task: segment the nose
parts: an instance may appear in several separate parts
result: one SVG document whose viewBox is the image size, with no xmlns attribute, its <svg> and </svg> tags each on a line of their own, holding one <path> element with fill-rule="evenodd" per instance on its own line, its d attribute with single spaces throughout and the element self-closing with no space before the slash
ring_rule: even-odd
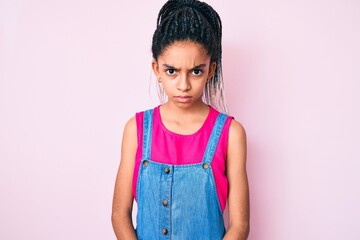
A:
<svg viewBox="0 0 360 240">
<path fill-rule="evenodd" d="M 177 89 L 181 91 L 186 91 L 190 90 L 191 87 L 187 74 L 181 74 L 183 75 L 179 76 L 179 80 L 177 85 Z"/>
</svg>

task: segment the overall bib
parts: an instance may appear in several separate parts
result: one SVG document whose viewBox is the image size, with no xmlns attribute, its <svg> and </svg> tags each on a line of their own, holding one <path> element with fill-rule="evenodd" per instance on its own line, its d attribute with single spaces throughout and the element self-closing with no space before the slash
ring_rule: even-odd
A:
<svg viewBox="0 0 360 240">
<path fill-rule="evenodd" d="M 192 239 L 197 240 L 218 240 L 222 239 L 225 233 L 224 220 L 217 193 L 211 164 L 227 115 L 220 113 L 213 128 L 201 163 L 182 165 L 173 165 L 155 162 L 150 159 L 151 153 L 152 126 L 153 118 L 153 109 L 144 112 L 143 145 L 143 154 L 136 187 L 137 201 L 138 208 L 136 233 L 139 240 L 157 240 L 161 239 L 184 240 Z"/>
</svg>

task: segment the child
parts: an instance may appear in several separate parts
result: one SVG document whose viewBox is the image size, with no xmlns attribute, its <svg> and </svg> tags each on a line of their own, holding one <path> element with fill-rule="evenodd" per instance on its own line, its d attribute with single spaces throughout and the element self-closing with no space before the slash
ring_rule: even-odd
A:
<svg viewBox="0 0 360 240">
<path fill-rule="evenodd" d="M 249 198 L 246 168 L 246 142 L 245 131 L 241 124 L 225 114 L 218 111 L 226 111 L 222 91 L 221 56 L 222 52 L 221 43 L 222 30 L 220 18 L 214 9 L 205 3 L 194 0 L 169 0 L 160 10 L 157 21 L 157 28 L 153 36 L 152 49 L 153 56 L 152 67 L 162 91 L 166 96 L 166 101 L 153 109 L 138 113 L 125 126 L 122 145 L 121 160 L 115 186 L 112 215 L 112 223 L 117 239 L 142 239 L 146 240 L 159 239 L 197 239 L 247 239 L 249 232 Z M 136 230 L 132 222 L 132 207 L 135 198 L 138 206 Z M 223 215 L 227 200 L 229 212 L 229 227 L 225 230 Z"/>
</svg>

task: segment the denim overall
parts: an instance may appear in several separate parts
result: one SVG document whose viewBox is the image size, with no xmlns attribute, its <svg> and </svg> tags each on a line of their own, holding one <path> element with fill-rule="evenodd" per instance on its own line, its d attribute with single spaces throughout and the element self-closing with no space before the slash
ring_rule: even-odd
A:
<svg viewBox="0 0 360 240">
<path fill-rule="evenodd" d="M 225 231 L 223 215 L 218 198 L 213 174 L 211 164 L 227 115 L 220 113 L 212 130 L 202 162 L 197 164 L 177 165 L 173 165 L 155 162 L 150 159 L 151 149 L 153 110 L 144 111 L 143 150 L 143 156 L 140 165 L 136 189 L 138 209 L 136 234 L 139 240 L 157 240 L 161 239 L 184 240 L 192 239 L 197 240 L 219 240 L 223 238 Z"/>
</svg>

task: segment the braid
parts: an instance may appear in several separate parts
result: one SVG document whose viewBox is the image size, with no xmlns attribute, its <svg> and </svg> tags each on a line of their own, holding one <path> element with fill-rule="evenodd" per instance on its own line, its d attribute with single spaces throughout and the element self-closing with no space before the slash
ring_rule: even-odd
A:
<svg viewBox="0 0 360 240">
<path fill-rule="evenodd" d="M 152 48 L 153 57 L 156 61 L 159 55 L 161 55 L 165 48 L 176 41 L 189 40 L 199 43 L 204 46 L 211 58 L 211 62 L 216 62 L 216 66 L 215 73 L 205 86 L 203 98 L 204 102 L 211 105 L 221 111 L 227 112 L 227 110 L 223 94 L 222 65 L 222 47 L 221 43 L 222 39 L 222 25 L 220 17 L 216 11 L 209 5 L 203 2 L 195 0 L 168 0 L 159 11 L 157 22 L 157 27 L 153 35 Z"/>
<path fill-rule="evenodd" d="M 167 1 L 160 10 L 157 20 L 157 26 L 159 26 L 166 16 L 170 15 L 169 14 L 177 9 L 178 9 L 179 5 L 177 1 Z"/>
<path fill-rule="evenodd" d="M 217 67 L 215 71 L 214 75 L 205 88 L 205 93 L 204 97 L 205 102 L 208 102 L 216 106 L 221 110 L 227 113 L 227 108 L 224 99 L 224 88 L 222 70 L 222 44 L 221 46 L 222 38 L 222 23 L 219 15 L 211 6 L 206 3 L 196 1 L 195 3 L 201 10 L 204 16 L 208 21 L 211 25 L 214 31 L 215 36 L 217 40 L 217 50 L 211 60 L 217 62 Z"/>
</svg>

